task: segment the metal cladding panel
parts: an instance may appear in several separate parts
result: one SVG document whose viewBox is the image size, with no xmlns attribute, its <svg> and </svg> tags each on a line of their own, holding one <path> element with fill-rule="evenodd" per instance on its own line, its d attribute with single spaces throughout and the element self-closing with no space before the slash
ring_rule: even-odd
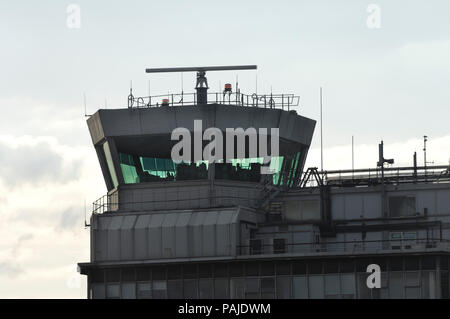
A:
<svg viewBox="0 0 450 319">
<path fill-rule="evenodd" d="M 170 258 L 175 257 L 175 227 L 178 215 L 178 214 L 168 213 L 170 214 L 165 214 L 164 220 L 162 224 L 162 232 L 163 258 Z"/>
<path fill-rule="evenodd" d="M 176 121 L 176 127 L 181 127 L 186 128 L 192 132 L 193 132 L 194 128 L 194 120 L 202 120 L 202 128 L 215 127 L 215 109 L 210 107 L 209 105 L 200 105 L 198 106 L 187 106 L 180 108 L 174 108 L 174 114 Z"/>
<path fill-rule="evenodd" d="M 346 219 L 357 219 L 361 218 L 362 215 L 363 217 L 363 199 L 361 195 L 359 194 L 348 194 L 346 195 L 345 196 L 345 215 Z"/>
<path fill-rule="evenodd" d="M 450 190 L 438 190 L 436 194 L 436 211 L 429 211 L 429 214 L 437 214 L 441 215 L 446 214 L 450 214 Z"/>
<path fill-rule="evenodd" d="M 313 235 L 313 231 L 311 229 L 309 230 L 301 231 L 297 231 L 293 232 L 293 236 L 292 240 L 294 245 L 291 248 L 293 252 L 310 252 L 312 248 L 308 243 L 312 242 Z"/>
<path fill-rule="evenodd" d="M 195 257 L 202 256 L 202 243 L 203 239 L 202 228 L 203 221 L 206 217 L 209 212 L 194 212 L 190 222 L 190 229 L 189 240 L 191 243 L 191 255 Z"/>
<path fill-rule="evenodd" d="M 427 208 L 428 212 L 435 212 L 436 210 L 436 191 L 434 190 L 424 190 L 416 193 L 416 212 L 420 212 L 423 213 L 424 209 Z"/>
<path fill-rule="evenodd" d="M 162 225 L 164 218 L 164 214 L 151 214 L 151 220 L 149 226 L 148 233 L 148 237 L 149 257 L 152 258 L 161 258 L 162 254 Z"/>
<path fill-rule="evenodd" d="M 378 250 L 382 249 L 381 240 L 383 239 L 382 237 L 382 233 L 380 232 L 367 232 L 366 235 L 364 246 L 365 249 L 368 250 Z"/>
<path fill-rule="evenodd" d="M 94 229 L 94 243 L 95 251 L 94 256 L 96 260 L 100 261 L 107 260 L 108 256 L 107 254 L 108 240 L 108 228 L 110 221 L 111 223 L 111 218 L 100 217 L 96 216 L 94 225 L 96 225 L 97 229 Z"/>
<path fill-rule="evenodd" d="M 335 220 L 345 219 L 344 211 L 345 195 L 341 194 L 333 194 L 331 197 L 331 206 L 332 218 Z"/>
<path fill-rule="evenodd" d="M 188 236 L 188 232 L 189 228 L 188 227 L 189 221 L 193 215 L 190 211 L 185 213 L 180 213 L 178 216 L 175 227 L 175 249 L 176 257 L 188 257 L 189 255 Z"/>
<path fill-rule="evenodd" d="M 221 105 L 215 107 L 216 111 L 216 118 L 215 116 L 216 123 L 215 127 L 225 130 L 227 128 L 236 128 L 240 127 L 246 129 L 244 128 L 253 127 L 258 128 L 259 125 L 253 121 L 254 116 L 259 112 L 257 111 L 263 111 L 263 109 L 243 107 L 232 107 Z M 271 124 L 278 124 L 274 119 Z M 277 118 L 276 113 L 274 118 Z M 269 126 L 272 127 L 278 127 L 276 126 Z"/>
<path fill-rule="evenodd" d="M 382 213 L 381 204 L 381 195 L 378 193 L 374 194 L 364 194 L 363 196 L 364 208 L 364 218 L 377 218 L 381 217 Z"/>
<path fill-rule="evenodd" d="M 149 223 L 150 223 L 151 215 L 138 215 L 134 228 L 134 243 L 135 259 L 144 259 L 148 257 L 148 243 L 147 239 Z"/>
<path fill-rule="evenodd" d="M 213 211 L 215 212 L 209 212 L 206 216 L 203 223 L 202 232 L 203 239 L 202 244 L 202 256 L 211 256 L 215 255 L 216 230 L 216 223 L 218 216 L 219 212 Z"/>
<path fill-rule="evenodd" d="M 123 220 L 123 216 L 113 216 L 109 225 L 108 230 L 108 247 L 107 260 L 120 260 L 121 258 L 120 250 L 121 246 L 121 239 L 120 228 Z"/>
<path fill-rule="evenodd" d="M 130 216 L 125 216 L 122 222 L 121 229 L 121 260 L 132 260 L 134 251 L 133 247 L 134 241 L 134 224 L 136 220 L 136 215 L 128 215 Z"/>
<path fill-rule="evenodd" d="M 226 255 L 230 254 L 230 247 L 232 243 L 231 234 L 231 223 L 236 223 L 236 221 L 234 220 L 237 213 L 236 211 L 220 211 L 217 221 L 216 230 L 217 239 L 216 244 L 216 251 L 218 255 Z"/>
</svg>

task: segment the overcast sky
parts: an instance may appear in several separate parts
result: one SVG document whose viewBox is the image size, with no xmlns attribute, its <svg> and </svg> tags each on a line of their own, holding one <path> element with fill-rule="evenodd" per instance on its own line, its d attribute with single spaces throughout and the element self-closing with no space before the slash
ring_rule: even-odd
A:
<svg viewBox="0 0 450 319">
<path fill-rule="evenodd" d="M 351 135 L 355 136 L 355 167 L 374 167 L 377 160 L 377 143 L 384 138 L 387 157 L 393 157 L 398 165 L 411 165 L 413 151 L 418 151 L 421 165 L 423 134 L 429 135 L 428 159 L 436 164 L 448 164 L 450 156 L 450 135 L 448 122 L 450 117 L 450 1 L 417 1 L 410 0 L 384 1 L 218 1 L 31 1 L 25 2 L 1 0 L 0 5 L 0 218 L 0 297 L 85 298 L 86 294 L 85 278 L 76 274 L 76 262 L 89 261 L 89 230 L 84 229 L 85 200 L 89 211 L 90 203 L 107 192 L 84 119 L 83 93 L 86 93 L 88 114 L 104 107 L 112 108 L 125 107 L 131 80 L 135 95 L 147 95 L 149 83 L 152 94 L 182 91 L 180 74 L 150 75 L 144 73 L 146 67 L 258 64 L 258 71 L 212 72 L 208 74 L 209 87 L 216 92 L 226 82 L 234 83 L 237 74 L 242 93 L 253 93 L 258 79 L 258 92 L 293 93 L 300 95 L 302 104 L 296 110 L 302 115 L 315 119 L 319 118 L 319 87 L 324 87 L 324 126 L 325 169 L 351 168 Z M 320 166 L 318 129 L 316 130 L 307 166 Z M 80 7 L 80 28 L 70 28 L 74 16 L 66 11 L 72 2 Z M 380 9 L 380 28 L 370 28 L 374 11 L 367 9 L 372 2 Z M 193 73 L 184 75 L 184 92 L 193 90 L 195 77 Z"/>
</svg>

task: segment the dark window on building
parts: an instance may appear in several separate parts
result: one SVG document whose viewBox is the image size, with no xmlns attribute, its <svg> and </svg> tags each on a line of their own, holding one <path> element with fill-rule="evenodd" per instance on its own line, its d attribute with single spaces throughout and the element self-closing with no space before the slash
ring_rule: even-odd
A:
<svg viewBox="0 0 450 319">
<path fill-rule="evenodd" d="M 247 262 L 245 265 L 245 275 L 248 276 L 259 276 L 259 263 L 257 262 Z"/>
<path fill-rule="evenodd" d="M 292 271 L 294 275 L 301 274 L 306 274 L 306 264 L 305 262 L 297 261 L 292 263 Z"/>
<path fill-rule="evenodd" d="M 393 257 L 389 259 L 389 270 L 392 271 L 399 271 L 403 270 L 403 261 L 401 257 Z"/>
<path fill-rule="evenodd" d="M 262 262 L 261 265 L 261 276 L 271 276 L 275 275 L 275 266 L 274 262 Z"/>
<path fill-rule="evenodd" d="M 150 269 L 146 268 L 138 268 L 137 267 L 136 272 L 137 281 L 149 281 L 151 277 L 151 273 Z"/>
<path fill-rule="evenodd" d="M 214 264 L 214 277 L 228 277 L 228 265 L 224 263 Z"/>
<path fill-rule="evenodd" d="M 126 282 L 127 281 L 134 281 L 136 280 L 135 275 L 135 269 L 133 268 L 124 268 L 122 271 L 122 281 Z"/>
<path fill-rule="evenodd" d="M 436 268 L 435 256 L 425 256 L 423 257 L 422 258 L 422 269 L 425 270 L 435 270 Z"/>
<path fill-rule="evenodd" d="M 183 278 L 186 279 L 193 279 L 197 278 L 197 266 L 196 264 L 192 265 L 193 264 L 183 265 Z"/>
<path fill-rule="evenodd" d="M 238 263 L 231 263 L 230 266 L 230 276 L 233 277 L 238 277 L 243 276 L 243 265 L 244 264 L 236 262 Z"/>
<path fill-rule="evenodd" d="M 339 269 L 339 262 L 336 260 L 326 260 L 324 264 L 324 269 L 325 273 L 338 273 Z"/>
<path fill-rule="evenodd" d="M 104 270 L 102 269 L 94 269 L 90 270 L 90 276 L 91 282 L 96 283 L 103 283 L 105 279 L 104 276 Z"/>
<path fill-rule="evenodd" d="M 107 282 L 120 282 L 120 269 L 107 269 L 106 272 L 106 278 Z"/>
<path fill-rule="evenodd" d="M 166 278 L 166 267 L 162 267 L 157 266 L 159 267 L 154 267 L 152 273 L 153 277 L 151 278 L 155 281 L 156 280 L 165 280 Z"/>
<path fill-rule="evenodd" d="M 288 261 L 281 261 L 276 263 L 276 274 L 279 275 L 289 275 L 290 273 L 290 262 Z"/>
<path fill-rule="evenodd" d="M 419 270 L 419 258 L 414 256 L 410 256 L 405 258 L 405 270 Z"/>
<path fill-rule="evenodd" d="M 170 265 L 172 266 L 168 266 L 167 271 L 168 275 L 168 279 L 170 280 L 175 279 L 181 279 L 182 277 L 182 267 L 178 265 Z"/>
<path fill-rule="evenodd" d="M 356 271 L 359 272 L 365 272 L 367 271 L 367 267 L 372 263 L 370 259 L 365 258 L 363 259 L 358 259 L 356 262 Z"/>
<path fill-rule="evenodd" d="M 448 257 L 446 256 L 441 256 L 440 261 L 441 270 L 448 270 Z"/>
<path fill-rule="evenodd" d="M 341 266 L 340 272 L 348 273 L 349 272 L 353 272 L 355 271 L 355 267 L 354 262 L 353 260 L 343 260 L 341 263 L 340 268 Z"/>
<path fill-rule="evenodd" d="M 308 273 L 311 274 L 322 274 L 322 262 L 318 261 L 312 261 L 308 263 Z"/>
<path fill-rule="evenodd" d="M 199 277 L 202 278 L 211 278 L 212 276 L 212 265 L 210 264 L 199 264 Z"/>
</svg>

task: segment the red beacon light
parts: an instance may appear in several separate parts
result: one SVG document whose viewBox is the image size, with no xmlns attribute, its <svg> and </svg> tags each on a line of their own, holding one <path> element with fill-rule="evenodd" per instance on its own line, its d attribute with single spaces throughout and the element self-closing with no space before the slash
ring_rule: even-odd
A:
<svg viewBox="0 0 450 319">
<path fill-rule="evenodd" d="M 169 99 L 162 99 L 162 101 L 161 105 L 164 106 L 169 106 Z"/>
<path fill-rule="evenodd" d="M 226 83 L 224 89 L 224 93 L 227 92 L 232 92 L 232 85 L 230 83 Z"/>
</svg>

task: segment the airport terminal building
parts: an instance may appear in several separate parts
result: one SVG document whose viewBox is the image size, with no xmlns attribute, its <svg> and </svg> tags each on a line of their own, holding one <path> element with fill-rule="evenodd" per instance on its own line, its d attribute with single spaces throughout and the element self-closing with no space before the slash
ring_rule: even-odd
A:
<svg viewBox="0 0 450 319">
<path fill-rule="evenodd" d="M 200 85 L 196 94 L 167 95 L 159 97 L 136 98 L 130 94 L 128 107 L 120 109 L 100 109 L 87 120 L 89 129 L 108 191 L 106 195 L 95 202 L 90 220 L 90 261 L 79 264 L 81 273 L 87 276 L 89 298 L 317 298 L 449 298 L 450 207 L 450 175 L 448 166 L 383 167 L 385 160 L 381 154 L 378 165 L 370 169 L 327 171 L 304 167 L 316 122 L 292 110 L 299 98 L 291 94 L 247 95 L 232 91 L 230 85 L 221 93 L 210 93 Z M 279 128 L 279 154 L 272 156 L 269 165 L 272 175 L 261 174 L 263 158 L 246 156 L 232 159 L 225 149 L 226 160 L 211 163 L 206 160 L 178 162 L 172 161 L 171 150 L 176 142 L 170 138 L 174 128 L 185 127 L 194 134 L 194 120 L 201 120 L 205 129 L 213 127 L 224 131 L 228 128 Z M 368 289 L 366 268 L 372 263 L 381 267 L 381 288 Z"/>
</svg>

